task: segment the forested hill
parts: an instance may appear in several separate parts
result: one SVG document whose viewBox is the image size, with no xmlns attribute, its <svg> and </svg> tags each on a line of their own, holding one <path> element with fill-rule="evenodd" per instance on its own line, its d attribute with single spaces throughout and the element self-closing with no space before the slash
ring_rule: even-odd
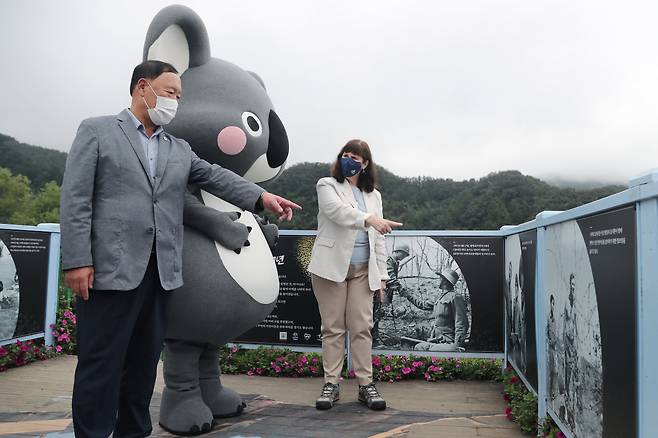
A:
<svg viewBox="0 0 658 438">
<path fill-rule="evenodd" d="M 457 181 L 435 178 L 403 178 L 379 167 L 380 182 L 379 188 L 382 193 L 385 217 L 404 223 L 404 229 L 419 230 L 497 229 L 504 225 L 521 223 L 533 219 L 537 213 L 546 210 L 566 210 L 623 190 L 623 186 L 609 186 L 587 190 L 555 187 L 533 177 L 524 175 L 517 171 L 496 172 L 477 180 Z M 280 224 L 282 228 L 316 229 L 317 202 L 315 184 L 318 179 L 329 174 L 329 165 L 325 163 L 302 163 L 290 167 L 275 181 L 266 185 L 268 190 L 289 198 L 302 205 L 304 210 L 298 213 L 290 224 Z"/>
<path fill-rule="evenodd" d="M 32 189 L 36 191 L 49 181 L 53 181 L 61 185 L 67 154 L 59 151 L 53 150 L 18 142 L 13 138 L 0 133 L 0 168 L 7 168 L 15 175 L 22 175 L 26 177 L 30 180 Z"/>
<path fill-rule="evenodd" d="M 565 210 L 609 195 L 625 188 L 620 186 L 609 186 L 585 190 L 557 187 L 516 171 L 497 172 L 476 180 L 456 181 L 438 178 L 402 178 L 380 167 L 380 190 L 383 196 L 385 217 L 404 222 L 404 229 L 424 230 L 459 229 L 498 229 L 501 225 L 521 223 L 534 218 L 537 213 L 544 210 Z M 52 180 L 59 186 L 62 180 L 66 158 L 66 153 L 18 142 L 11 137 L 0 134 L 0 168 L 7 168 L 14 175 L 22 175 L 28 178 L 31 190 L 36 194 L 43 190 L 45 183 Z M 316 229 L 317 203 L 315 185 L 318 179 L 329 174 L 329 163 L 302 163 L 291 166 L 275 181 L 265 185 L 268 190 L 289 198 L 302 205 L 304 210 L 295 214 L 294 220 L 290 223 L 280 224 L 281 228 Z M 6 188 L 0 187 L 0 206 L 10 195 Z M 50 221 L 57 212 L 48 210 Z M 52 191 L 57 188 L 49 187 L 49 197 L 55 196 Z"/>
</svg>

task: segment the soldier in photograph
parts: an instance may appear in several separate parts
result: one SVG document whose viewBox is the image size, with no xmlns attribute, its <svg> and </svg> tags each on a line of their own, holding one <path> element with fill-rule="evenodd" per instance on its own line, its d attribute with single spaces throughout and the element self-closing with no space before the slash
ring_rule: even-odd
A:
<svg viewBox="0 0 658 438">
<path fill-rule="evenodd" d="M 568 302 L 564 310 L 563 324 L 564 348 L 564 368 L 566 411 L 566 418 L 569 424 L 575 424 L 575 419 L 577 400 L 579 374 L 578 352 L 576 342 L 578 338 L 577 323 L 577 316 L 575 306 L 575 274 L 571 273 L 569 279 L 569 287 Z"/>
<path fill-rule="evenodd" d="M 373 342 L 382 343 L 379 327 L 379 323 L 386 313 L 386 306 L 391 303 L 393 294 L 402 287 L 398 279 L 398 275 L 401 262 L 410 255 L 409 245 L 404 243 L 395 247 L 393 251 L 386 261 L 387 272 L 390 279 L 386 283 L 386 287 L 382 294 L 374 294 L 373 301 L 373 315 L 374 319 L 372 332 Z"/>
<path fill-rule="evenodd" d="M 417 307 L 422 310 L 432 311 L 432 316 L 434 320 L 428 339 L 415 345 L 414 350 L 439 351 L 464 351 L 467 335 L 469 331 L 469 323 L 465 298 L 454 290 L 460 275 L 453 270 L 448 269 L 438 274 L 440 279 L 439 288 L 440 292 L 436 299 L 424 299 L 413 295 L 407 288 L 400 288 L 399 293 Z"/>
</svg>

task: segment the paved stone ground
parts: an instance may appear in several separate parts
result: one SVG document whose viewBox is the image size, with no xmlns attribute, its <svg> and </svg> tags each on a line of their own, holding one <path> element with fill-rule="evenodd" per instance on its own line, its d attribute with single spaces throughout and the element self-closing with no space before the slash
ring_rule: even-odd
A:
<svg viewBox="0 0 658 438">
<path fill-rule="evenodd" d="M 377 384 L 387 401 L 388 409 L 378 412 L 371 411 L 356 401 L 357 385 L 353 379 L 341 383 L 341 399 L 333 409 L 321 412 L 314 408 L 314 401 L 322 386 L 322 380 L 315 378 L 278 378 L 235 376 L 223 376 L 224 384 L 240 392 L 248 404 L 243 415 L 232 419 L 218 420 L 207 436 L 241 438 L 318 437 L 376 437 L 443 437 L 447 438 L 494 437 L 514 438 L 523 436 L 516 425 L 506 420 L 503 414 L 505 406 L 501 396 L 502 385 L 492 382 L 431 382 L 416 381 Z M 73 357 L 63 357 L 0 373 L 0 436 L 65 438 L 73 437 L 70 407 L 73 372 L 77 360 Z M 159 377 L 151 406 L 154 426 L 153 436 L 172 437 L 156 424 L 163 381 Z"/>
</svg>

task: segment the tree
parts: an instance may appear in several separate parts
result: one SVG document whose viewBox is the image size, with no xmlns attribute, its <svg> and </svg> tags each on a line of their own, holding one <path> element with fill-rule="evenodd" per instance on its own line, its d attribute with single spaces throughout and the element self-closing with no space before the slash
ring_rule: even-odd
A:
<svg viewBox="0 0 658 438">
<path fill-rule="evenodd" d="M 31 204 L 33 196 L 30 188 L 29 181 L 25 176 L 13 176 L 9 170 L 0 168 L 0 223 L 15 223 L 13 220 L 14 215 L 21 214 Z"/>
<path fill-rule="evenodd" d="M 9 170 L 0 168 L 0 223 L 6 223 L 28 225 L 34 225 L 45 222 L 59 223 L 59 210 L 60 188 L 55 182 L 47 182 L 36 195 L 32 193 L 29 180 L 23 175 L 13 176 Z"/>
</svg>

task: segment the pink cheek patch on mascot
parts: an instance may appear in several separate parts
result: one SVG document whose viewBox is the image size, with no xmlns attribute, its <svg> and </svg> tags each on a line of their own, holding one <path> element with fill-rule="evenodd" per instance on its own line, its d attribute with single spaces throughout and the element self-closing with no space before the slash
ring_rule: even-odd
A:
<svg viewBox="0 0 658 438">
<path fill-rule="evenodd" d="M 243 130 L 235 126 L 229 126 L 221 130 L 217 138 L 217 143 L 220 150 L 228 155 L 235 155 L 240 153 L 245 147 L 247 143 L 247 137 Z"/>
<path fill-rule="evenodd" d="M 164 354 L 164 372 L 165 382 L 159 420 L 161 426 L 172 433 L 188 435 L 209 432 L 215 419 L 240 414 L 245 405 L 238 393 L 222 385 L 219 360 L 220 347 L 262 321 L 273 309 L 279 290 L 278 275 L 271 251 L 278 239 L 277 227 L 258 217 L 204 191 L 202 187 L 190 187 L 185 201 L 182 272 L 185 286 L 172 292 L 168 304 L 168 323 Z M 183 91 L 176 117 L 167 127 L 168 132 L 187 141 L 198 156 L 257 183 L 271 181 L 283 171 L 288 154 L 288 140 L 285 129 L 268 97 L 264 83 L 260 77 L 229 62 L 211 57 L 207 31 L 200 17 L 189 8 L 175 5 L 164 8 L 155 16 L 147 32 L 143 55 L 145 60 L 154 59 L 172 63 L 181 75 Z"/>
</svg>

